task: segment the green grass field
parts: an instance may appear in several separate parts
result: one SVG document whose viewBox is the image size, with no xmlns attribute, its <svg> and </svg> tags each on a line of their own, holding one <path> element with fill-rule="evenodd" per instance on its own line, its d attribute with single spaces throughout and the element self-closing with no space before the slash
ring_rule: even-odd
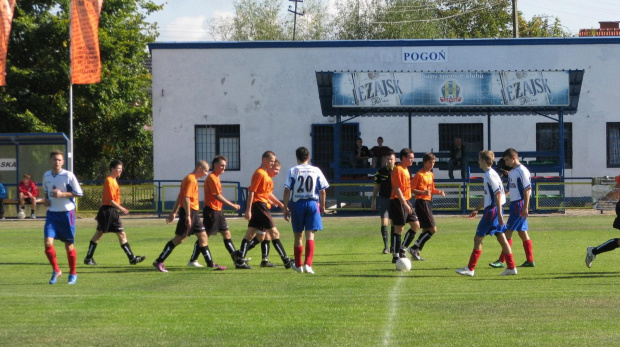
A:
<svg viewBox="0 0 620 347">
<path fill-rule="evenodd" d="M 100 266 L 88 267 L 81 264 L 96 224 L 91 218 L 79 219 L 77 228 L 78 282 L 74 287 L 66 285 L 68 270 L 64 248 L 57 240 L 56 247 L 63 274 L 57 285 L 48 285 L 51 269 L 43 252 L 42 235 L 43 220 L 0 222 L 0 345 L 145 346 L 169 345 L 184 346 L 515 346 L 579 346 L 612 345 L 620 340 L 620 251 L 600 254 L 590 270 L 584 264 L 585 248 L 619 236 L 620 232 L 611 228 L 614 215 L 608 214 L 601 216 L 532 216 L 530 225 L 537 267 L 519 269 L 518 276 L 499 277 L 500 270 L 486 265 L 498 257 L 500 247 L 494 238 L 487 238 L 475 277 L 460 277 L 453 270 L 467 265 L 477 222 L 463 217 L 437 217 L 439 233 L 426 245 L 423 254 L 427 261 L 413 263 L 412 272 L 402 273 L 395 271 L 389 255 L 379 254 L 382 248 L 377 217 L 324 218 L 324 231 L 317 235 L 314 276 L 285 270 L 272 246 L 271 261 L 281 266 L 272 270 L 259 268 L 260 248 L 250 252 L 256 270 L 235 270 L 219 236 L 209 241 L 216 262 L 230 267 L 222 272 L 185 267 L 195 238 L 176 248 L 166 263 L 169 273 L 159 273 L 150 265 L 173 234 L 174 227 L 164 223 L 163 219 L 123 219 L 134 253 L 148 256 L 143 264 L 130 266 L 114 235 L 105 235 L 94 256 Z M 276 218 L 287 252 L 292 255 L 292 233 L 289 224 Z M 235 243 L 238 247 L 246 225 L 244 220 L 229 219 Z M 521 242 L 515 239 L 514 253 L 517 265 L 525 260 Z"/>
</svg>

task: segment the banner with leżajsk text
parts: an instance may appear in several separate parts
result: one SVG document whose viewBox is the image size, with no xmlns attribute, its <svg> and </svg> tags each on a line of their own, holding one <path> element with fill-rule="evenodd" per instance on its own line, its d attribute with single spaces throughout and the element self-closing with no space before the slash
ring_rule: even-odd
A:
<svg viewBox="0 0 620 347">
<path fill-rule="evenodd" d="M 10 33 L 14 11 L 15 4 L 16 0 L 0 0 L 0 86 L 6 85 L 6 60 L 7 56 Z"/>
<path fill-rule="evenodd" d="M 101 65 L 98 32 L 99 21 L 103 0 L 71 0 L 71 84 L 82 84 L 99 83 L 101 80 Z"/>
</svg>

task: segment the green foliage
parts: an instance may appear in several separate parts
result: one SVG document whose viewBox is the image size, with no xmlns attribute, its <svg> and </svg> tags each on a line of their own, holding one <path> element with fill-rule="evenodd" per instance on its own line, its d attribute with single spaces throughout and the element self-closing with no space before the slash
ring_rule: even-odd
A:
<svg viewBox="0 0 620 347">
<path fill-rule="evenodd" d="M 154 41 L 157 35 L 156 25 L 146 22 L 147 15 L 162 8 L 149 0 L 106 0 L 103 5 L 100 21 L 99 35 L 102 66 L 102 82 L 98 84 L 73 86 L 74 98 L 74 170 L 81 180 L 102 179 L 107 171 L 101 172 L 100 166 L 114 158 L 124 160 L 124 179 L 152 179 L 152 134 L 148 127 L 152 125 L 150 91 L 151 77 L 146 65 L 148 59 L 147 44 Z M 0 122 L 0 132 L 69 132 L 69 0 L 49 1 L 18 1 L 9 44 L 7 64 L 7 87 L 0 89 L 0 116 L 6 121 Z"/>
<path fill-rule="evenodd" d="M 63 275 L 56 285 L 47 285 L 51 270 L 40 243 L 42 221 L 3 221 L 0 242 L 3 270 L 0 291 L 0 338 L 5 346 L 127 346 L 282 346 L 614 346 L 620 337 L 617 323 L 620 318 L 618 291 L 620 249 L 599 255 L 590 270 L 584 264 L 585 248 L 618 236 L 610 227 L 614 217 L 608 213 L 604 215 L 574 216 L 531 216 L 529 220 L 536 259 L 536 268 L 520 268 L 517 276 L 498 277 L 502 270 L 490 268 L 487 264 L 497 258 L 501 249 L 493 237 L 487 239 L 474 277 L 460 277 L 453 270 L 467 265 L 477 222 L 460 216 L 436 216 L 438 232 L 425 246 L 423 255 L 428 261 L 414 262 L 412 272 L 398 273 L 390 262 L 391 256 L 379 253 L 383 248 L 377 217 L 324 218 L 324 231 L 317 232 L 314 265 L 315 275 L 300 274 L 285 269 L 272 246 L 270 259 L 278 268 L 259 268 L 260 246 L 249 252 L 255 270 L 235 270 L 219 236 L 209 238 L 210 249 L 216 262 L 230 268 L 222 272 L 187 267 L 195 237 L 176 247 L 166 262 L 169 273 L 159 273 L 150 265 L 173 235 L 175 225 L 166 225 L 163 219 L 122 219 L 134 253 L 147 256 L 146 262 L 133 266 L 129 264 L 114 235 L 104 235 L 94 255 L 99 266 L 85 266 L 82 261 L 96 225 L 92 218 L 78 219 L 76 230 L 76 248 L 78 253 L 77 286 L 67 286 L 67 260 L 62 243 L 56 241 L 56 252 Z M 293 236 L 290 224 L 275 218 L 287 253 L 292 254 Z M 228 223 L 237 246 L 247 227 L 246 220 L 230 218 Z M 513 248 L 517 265 L 525 259 L 521 243 L 515 233 Z"/>
<path fill-rule="evenodd" d="M 564 29 L 559 18 L 555 17 L 551 23 L 549 20 L 549 16 L 543 15 L 535 16 L 529 21 L 520 20 L 519 25 L 519 33 L 520 37 L 569 37 L 573 35 Z"/>
</svg>

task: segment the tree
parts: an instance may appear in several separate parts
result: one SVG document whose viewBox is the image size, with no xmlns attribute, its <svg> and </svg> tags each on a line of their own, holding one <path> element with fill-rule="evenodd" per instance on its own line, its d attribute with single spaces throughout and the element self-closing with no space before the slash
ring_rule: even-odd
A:
<svg viewBox="0 0 620 347">
<path fill-rule="evenodd" d="M 448 0 L 448 1 L 438 1 L 438 9 L 439 17 L 444 19 L 442 25 L 443 33 L 442 38 L 497 38 L 512 37 L 512 9 L 510 0 L 488 0 L 474 1 Z"/>
<path fill-rule="evenodd" d="M 553 23 L 550 23 L 549 18 L 553 16 L 541 15 L 533 16 L 529 22 L 520 17 L 519 32 L 520 37 L 568 37 L 572 36 L 570 32 L 564 30 L 559 18 L 554 17 Z"/>
<path fill-rule="evenodd" d="M 145 128 L 151 125 L 150 74 L 146 65 L 149 53 L 144 50 L 147 44 L 154 41 L 157 35 L 156 25 L 145 22 L 147 15 L 162 8 L 149 0 L 105 0 L 101 13 L 99 33 L 102 68 L 102 83 L 89 85 L 74 85 L 74 170 L 81 179 L 101 179 L 107 172 L 107 163 L 113 158 L 123 159 L 125 171 L 124 179 L 152 179 L 152 133 Z M 0 116 L 3 120 L 0 124 L 0 132 L 69 132 L 69 0 L 21 0 L 17 4 L 12 28 L 7 60 L 7 87 L 0 89 Z"/>
</svg>

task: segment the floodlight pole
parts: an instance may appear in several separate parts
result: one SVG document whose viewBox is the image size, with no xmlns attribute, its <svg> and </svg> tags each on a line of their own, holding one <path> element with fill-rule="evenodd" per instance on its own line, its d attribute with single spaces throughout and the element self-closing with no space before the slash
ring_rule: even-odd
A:
<svg viewBox="0 0 620 347">
<path fill-rule="evenodd" d="M 513 31 L 513 38 L 517 38 L 519 37 L 518 24 L 518 17 L 517 4 L 517 0 L 512 0 L 512 11 Z"/>
<path fill-rule="evenodd" d="M 303 2 L 303 0 L 288 0 L 294 2 L 295 4 L 294 10 L 291 9 L 291 7 L 290 5 L 288 11 L 294 14 L 294 21 L 293 36 L 292 40 L 295 41 L 296 31 L 296 19 L 297 15 L 302 16 L 305 14 L 302 12 L 297 12 L 297 6 L 298 2 Z"/>
</svg>

